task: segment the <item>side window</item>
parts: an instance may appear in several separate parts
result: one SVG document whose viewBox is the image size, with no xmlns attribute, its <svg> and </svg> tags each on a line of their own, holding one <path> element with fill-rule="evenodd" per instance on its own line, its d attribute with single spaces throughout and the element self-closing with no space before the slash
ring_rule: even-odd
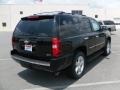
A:
<svg viewBox="0 0 120 90">
<path fill-rule="evenodd" d="M 105 25 L 114 25 L 116 24 L 112 21 L 103 21 Z"/>
<path fill-rule="evenodd" d="M 80 20 L 79 26 L 80 24 L 80 30 L 79 28 L 80 32 L 81 33 L 87 33 L 91 32 L 91 28 L 89 20 L 86 18 L 82 18 L 78 19 Z"/>
<path fill-rule="evenodd" d="M 100 27 L 100 26 L 97 21 L 96 21 L 93 19 L 91 19 L 91 23 L 94 31 L 99 31 Z"/>
<path fill-rule="evenodd" d="M 73 16 L 73 27 L 77 33 L 78 34 L 80 34 L 80 24 L 79 17 L 75 16 Z"/>
<path fill-rule="evenodd" d="M 78 33 L 79 35 L 82 34 L 91 32 L 91 28 L 90 23 L 88 19 L 80 16 L 74 16 L 73 18 L 73 22 L 74 28 Z"/>
<path fill-rule="evenodd" d="M 60 23 L 59 21 L 60 29 L 60 36 L 63 37 L 69 37 L 74 36 L 79 33 L 75 30 L 73 22 L 73 17 L 69 15 L 61 15 L 60 18 Z"/>
</svg>

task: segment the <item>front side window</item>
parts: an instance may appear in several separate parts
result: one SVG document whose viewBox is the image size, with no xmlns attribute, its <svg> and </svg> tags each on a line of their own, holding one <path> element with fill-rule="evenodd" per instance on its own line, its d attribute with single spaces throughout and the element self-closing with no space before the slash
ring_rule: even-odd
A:
<svg viewBox="0 0 120 90">
<path fill-rule="evenodd" d="M 100 26 L 97 21 L 96 21 L 93 19 L 91 19 L 91 23 L 93 28 L 93 31 L 99 31 L 100 30 Z"/>
</svg>

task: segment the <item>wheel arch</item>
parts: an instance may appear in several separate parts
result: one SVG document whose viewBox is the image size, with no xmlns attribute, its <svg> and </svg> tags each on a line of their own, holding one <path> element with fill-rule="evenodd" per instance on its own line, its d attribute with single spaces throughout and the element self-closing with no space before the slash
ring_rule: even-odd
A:
<svg viewBox="0 0 120 90">
<path fill-rule="evenodd" d="M 81 51 L 82 52 L 83 52 L 86 57 L 87 53 L 87 47 L 85 46 L 81 46 L 79 47 L 74 50 L 74 54 L 75 54 Z"/>
</svg>

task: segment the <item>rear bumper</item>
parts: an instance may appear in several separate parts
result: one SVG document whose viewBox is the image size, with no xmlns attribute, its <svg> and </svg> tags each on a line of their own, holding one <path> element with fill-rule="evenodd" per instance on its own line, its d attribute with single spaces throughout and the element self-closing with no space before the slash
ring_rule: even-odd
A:
<svg viewBox="0 0 120 90">
<path fill-rule="evenodd" d="M 46 61 L 34 59 L 28 58 L 18 55 L 13 51 L 11 51 L 11 57 L 16 61 L 22 65 L 23 67 L 30 68 L 34 68 L 38 69 L 52 72 L 56 72 L 62 70 L 66 68 L 70 65 L 71 65 L 72 61 L 72 54 L 64 56 L 59 58 L 53 59 Z"/>
</svg>

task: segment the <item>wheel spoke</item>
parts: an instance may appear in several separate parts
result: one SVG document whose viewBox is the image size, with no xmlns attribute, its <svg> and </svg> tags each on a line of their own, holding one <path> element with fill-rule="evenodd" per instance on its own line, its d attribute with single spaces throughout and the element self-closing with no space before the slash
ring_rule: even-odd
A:
<svg viewBox="0 0 120 90">
<path fill-rule="evenodd" d="M 84 66 L 84 58 L 81 56 L 80 55 L 76 61 L 76 66 L 75 70 L 78 75 L 79 75 L 83 72 Z"/>
<path fill-rule="evenodd" d="M 76 67 L 75 71 L 78 73 L 78 67 Z"/>
<path fill-rule="evenodd" d="M 110 42 L 108 42 L 107 47 L 107 53 L 109 54 L 111 50 L 111 47 Z"/>
</svg>

